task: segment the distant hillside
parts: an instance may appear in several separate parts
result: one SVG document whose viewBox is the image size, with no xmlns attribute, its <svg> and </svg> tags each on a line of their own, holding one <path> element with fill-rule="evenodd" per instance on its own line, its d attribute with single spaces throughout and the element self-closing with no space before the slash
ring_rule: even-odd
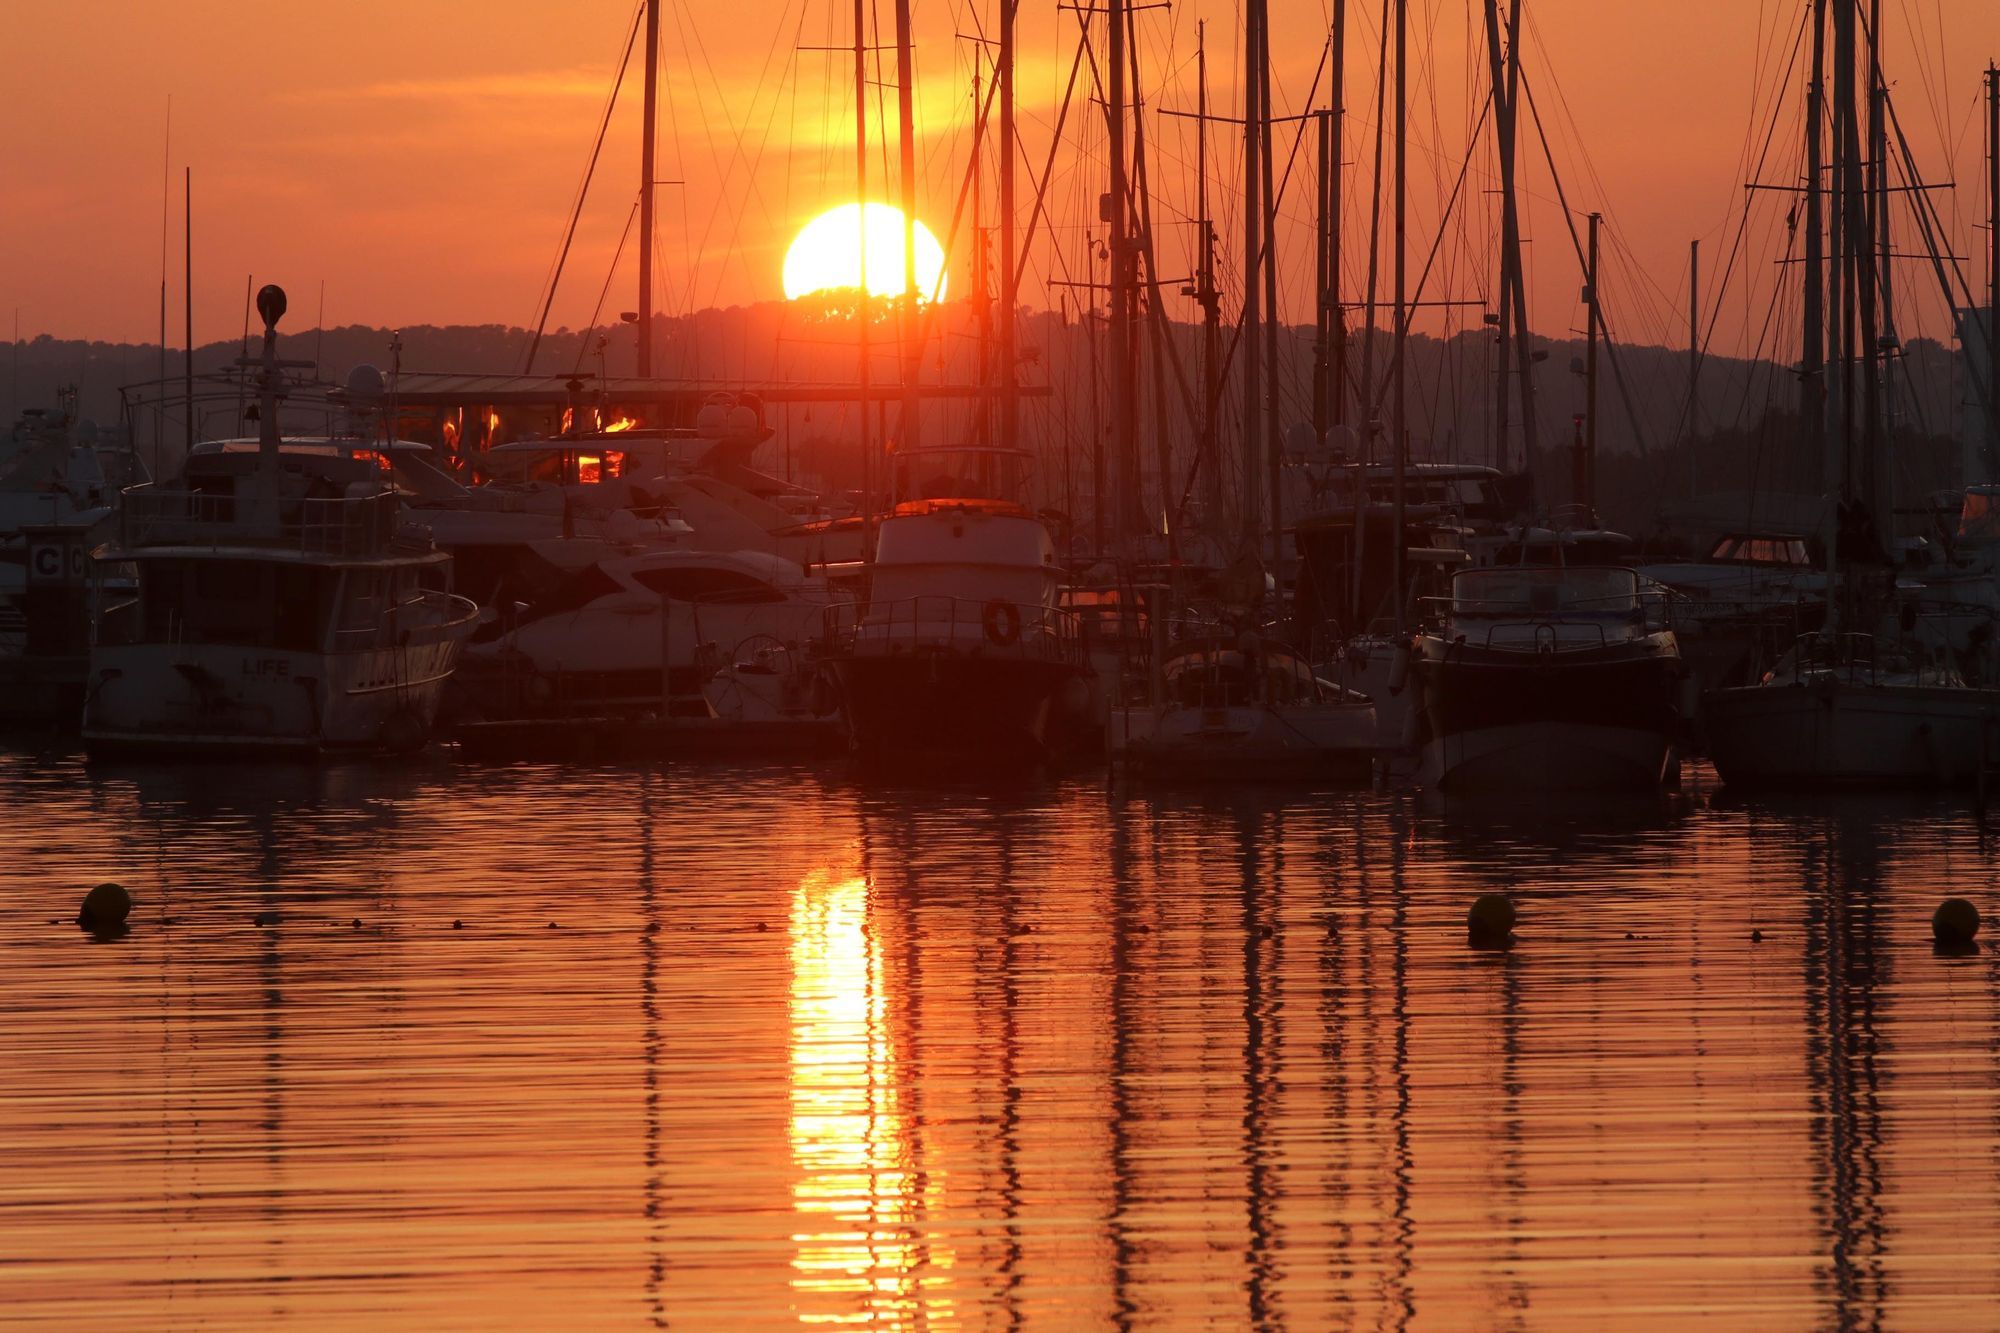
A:
<svg viewBox="0 0 2000 1333">
<path fill-rule="evenodd" d="M 1600 390 L 1603 502 L 1616 520 L 1636 529 L 1655 522 L 1664 499 L 1700 490 L 1784 483 L 1812 487 L 1813 460 L 1777 467 L 1749 465 L 1746 440 L 1766 463 L 1780 451 L 1771 424 L 1795 406 L 1795 377 L 1771 363 L 1711 357 L 1703 365 L 1697 420 L 1705 441 L 1691 466 L 1685 454 L 1687 361 L 1682 349 L 1623 347 L 1603 358 Z M 656 368 L 665 377 L 750 383 L 852 383 L 857 369 L 849 324 L 812 319 L 792 304 L 768 303 L 657 321 Z M 1022 382 L 1052 391 L 1023 410 L 1026 442 L 1043 454 L 1054 501 L 1087 488 L 1095 431 L 1108 432 L 1101 363 L 1102 327 L 1043 312 L 1021 322 Z M 1420 335 L 1411 340 L 1408 376 L 1413 453 L 1418 458 L 1490 463 L 1495 345 L 1483 329 L 1442 341 Z M 85 415 L 106 424 L 120 417 L 119 387 L 158 376 L 159 350 L 151 346 L 43 338 L 0 346 L 0 374 L 8 421 L 23 407 L 52 403 L 58 385 L 79 384 Z M 1141 360 L 1141 433 L 1147 469 L 1156 470 L 1153 419 L 1162 397 L 1178 496 L 1196 447 L 1185 396 L 1199 395 L 1200 328 L 1173 323 L 1177 359 Z M 530 333 L 491 324 L 401 329 L 404 369 L 507 374 L 523 369 Z M 1902 416 L 1913 438 L 1949 434 L 1958 417 L 1961 391 L 1954 352 L 1935 341 L 1917 340 L 1906 349 L 1899 389 Z M 1537 441 L 1545 452 L 1567 445 L 1583 401 L 1581 378 L 1569 368 L 1584 352 L 1580 341 L 1537 340 Z M 537 351 L 537 371 L 632 373 L 635 335 L 630 326 L 549 333 Z M 283 336 L 282 356 L 315 359 L 333 382 L 361 363 L 390 366 L 390 330 L 355 325 Z M 834 459 L 855 433 L 851 406 L 796 407 L 773 420 L 783 435 L 773 450 L 789 460 Z M 926 380 L 976 381 L 980 318 L 970 302 L 940 311 L 941 334 L 923 368 Z M 1280 339 L 1279 367 L 1287 426 L 1310 420 L 1311 329 L 1289 329 Z M 927 409 L 926 428 L 938 439 L 975 429 L 974 409 L 961 404 Z M 1220 413 L 1223 459 L 1237 459 L 1238 379 L 1232 370 Z M 896 382 L 893 320 L 877 331 L 872 372 L 879 383 Z M 197 371 L 224 369 L 241 351 L 233 341 L 197 349 Z M 1568 499 L 1567 468 L 1538 466 L 1545 500 Z M 1950 450 L 1925 447 L 1922 483 L 1951 484 L 1929 460 Z M 1361 375 L 1366 340 L 1350 335 L 1350 384 Z M 1377 333 L 1375 377 L 1386 383 L 1389 341 Z M 1519 466 L 1522 440 L 1516 423 L 1508 461 Z M 169 375 L 181 374 L 182 355 L 168 352 Z M 1365 418 L 1349 399 L 1349 421 Z"/>
</svg>

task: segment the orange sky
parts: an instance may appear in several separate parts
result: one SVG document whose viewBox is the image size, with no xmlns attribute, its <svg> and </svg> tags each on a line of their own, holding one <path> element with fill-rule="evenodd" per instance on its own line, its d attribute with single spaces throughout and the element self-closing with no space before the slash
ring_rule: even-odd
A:
<svg viewBox="0 0 2000 1333">
<path fill-rule="evenodd" d="M 163 129 L 170 94 L 173 122 L 172 326 L 179 341 L 180 168 L 195 169 L 196 338 L 232 337 L 240 326 L 245 273 L 290 287 L 296 327 L 308 327 L 324 280 L 327 323 L 531 323 L 631 13 L 631 0 L 378 0 L 250 6 L 218 0 L 103 0 L 91 5 L 0 3 L 0 45 L 11 52 L 9 114 L 0 125 L 0 320 L 18 306 L 22 332 L 150 341 L 158 320 Z M 1606 282 L 1614 327 L 1629 341 L 1683 340 L 1687 242 L 1699 236 L 1713 266 L 1733 235 L 1755 82 L 1773 87 L 1771 28 L 1791 29 L 1807 0 L 1532 0 L 1528 60 L 1576 209 L 1604 208 L 1622 254 Z M 852 197 L 852 70 L 844 58 L 801 48 L 847 42 L 849 6 L 824 0 L 668 0 L 661 176 L 686 182 L 662 191 L 660 268 L 667 310 L 776 298 L 784 241 L 817 211 Z M 1901 115 L 1931 179 L 1980 180 L 1979 70 L 2000 50 L 2000 6 L 1989 0 L 1896 0 L 1885 23 Z M 993 0 L 916 0 L 924 214 L 942 236 L 964 168 L 975 47 L 959 35 L 992 30 Z M 1466 141 L 1470 0 L 1413 0 L 1416 23 L 1438 33 L 1412 108 L 1412 269 L 1420 264 Z M 1195 25 L 1208 21 L 1211 97 L 1220 112 L 1234 102 L 1241 0 L 1187 0 L 1139 19 L 1147 95 L 1160 107 L 1193 107 Z M 636 172 L 637 100 L 622 104 L 551 324 L 589 320 L 630 205 Z M 1021 90 L 1027 149 L 1038 169 L 1074 42 L 1075 16 L 1036 0 L 1024 6 Z M 1536 328 L 1556 335 L 1576 326 L 1577 272 L 1543 168 L 1531 171 L 1528 225 Z M 1187 263 L 1192 123 L 1161 120 L 1153 149 L 1162 266 Z M 1049 191 L 1062 251 L 1043 246 L 1030 278 L 1076 276 L 1101 167 L 1066 151 Z M 1303 104 L 1324 36 L 1323 0 L 1278 0 L 1279 109 Z M 1472 176 L 1469 239 L 1443 248 L 1433 296 L 1484 297 L 1482 244 L 1490 206 L 1483 162 Z M 1361 3 L 1353 23 L 1347 100 L 1353 121 L 1372 122 L 1376 6 Z M 1720 349 L 1752 345 L 1765 298 L 1740 289 L 1722 302 Z M 1310 280 L 1302 240 L 1309 190 L 1286 201 L 1285 268 L 1294 293 Z M 1237 160 L 1225 126 L 1212 150 L 1216 215 L 1233 231 Z M 1357 202 L 1348 214 L 1351 249 L 1361 250 L 1369 130 L 1358 122 L 1346 145 Z M 1947 207 L 1961 254 L 1982 253 L 1981 200 L 1969 191 Z M 1745 252 L 1767 291 L 1775 214 L 1767 209 Z M 622 275 L 604 310 L 631 309 L 630 278 Z M 1930 24 L 1920 51 L 1907 15 Z M 1944 333 L 1935 314 L 1915 332 Z M 1310 318 L 1294 295 L 1287 316 Z"/>
</svg>

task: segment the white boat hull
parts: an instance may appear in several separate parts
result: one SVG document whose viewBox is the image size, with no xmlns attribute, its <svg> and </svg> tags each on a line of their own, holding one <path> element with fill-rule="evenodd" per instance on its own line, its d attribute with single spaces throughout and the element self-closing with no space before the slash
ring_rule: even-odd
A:
<svg viewBox="0 0 2000 1333">
<path fill-rule="evenodd" d="M 439 632 L 427 642 L 337 654 L 223 646 L 163 645 L 101 646 L 93 652 L 82 734 L 91 751 L 249 749 L 304 753 L 390 751 L 418 748 L 428 736 L 462 640 L 461 632 Z"/>
<path fill-rule="evenodd" d="M 1995 720 L 2000 717 L 2000 691 L 1941 686 L 1885 685 L 1823 678 L 1800 684 L 1766 685 L 1713 692 L 1705 699 L 1708 752 L 1724 782 L 1733 786 L 1953 786 L 1973 784 L 1993 757 Z"/>
<path fill-rule="evenodd" d="M 1419 781 L 1426 786 L 1450 791 L 1591 790 L 1653 790 L 1673 776 L 1677 762 L 1669 737 L 1655 729 L 1546 721 L 1472 729 L 1429 740 L 1422 749 Z"/>
</svg>

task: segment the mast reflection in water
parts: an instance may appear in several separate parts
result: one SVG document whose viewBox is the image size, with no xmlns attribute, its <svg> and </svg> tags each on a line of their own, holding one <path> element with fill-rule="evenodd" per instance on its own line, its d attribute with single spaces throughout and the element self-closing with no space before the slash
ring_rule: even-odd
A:
<svg viewBox="0 0 2000 1333">
<path fill-rule="evenodd" d="M 1928 916 L 1944 891 L 2000 903 L 1989 836 L 1970 806 L 1919 799 L 1727 804 L 1701 785 L 1671 800 L 1444 806 L 1355 792 L 1136 796 L 1087 783 L 1003 795 L 858 788 L 841 771 L 423 767 L 305 772 L 88 769 L 69 757 L 0 756 L 0 829 L 20 871 L 0 880 L 0 1048 L 9 1058 L 0 1129 L 0 1299 L 11 1319 L 81 1327 L 280 1323 L 935 1327 L 1476 1327 L 1711 1321 L 1730 1326 L 1966 1326 L 2000 1309 L 2000 982 L 1995 953 L 1934 954 Z M 131 935 L 99 945 L 68 924 L 73 889 L 115 875 L 138 897 Z M 1510 892 L 1523 920 L 1510 953 L 1467 949 L 1465 906 L 1482 891 Z"/>
</svg>

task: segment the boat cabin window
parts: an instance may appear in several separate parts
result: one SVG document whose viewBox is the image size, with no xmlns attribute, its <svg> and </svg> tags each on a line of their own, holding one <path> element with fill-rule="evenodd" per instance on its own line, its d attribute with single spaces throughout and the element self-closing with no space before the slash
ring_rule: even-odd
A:
<svg viewBox="0 0 2000 1333">
<path fill-rule="evenodd" d="M 1957 533 L 1960 540 L 1985 541 L 2000 539 L 2000 490 L 1976 488 L 1967 491 L 1962 502 Z"/>
<path fill-rule="evenodd" d="M 138 561 L 143 642 L 233 645 L 299 651 L 319 651 L 338 572 L 321 567 L 238 560 L 159 561 Z"/>
<path fill-rule="evenodd" d="M 733 569 L 692 567 L 669 567 L 634 571 L 632 577 L 643 586 L 672 600 L 716 604 L 752 604 L 784 602 L 785 594 L 751 575 Z"/>
<path fill-rule="evenodd" d="M 1802 566 L 1808 563 L 1805 543 L 1802 539 L 1729 535 L 1719 540 L 1709 559 L 1716 562 Z"/>
<path fill-rule="evenodd" d="M 946 500 L 965 499 L 1016 500 L 1025 493 L 1030 459 L 1026 454 L 1001 449 L 925 449 L 896 458 L 896 495 L 903 500 Z"/>
<path fill-rule="evenodd" d="M 1453 581 L 1453 613 L 1460 615 L 1482 615 L 1626 613 L 1638 607 L 1638 578 L 1631 570 L 1514 566 L 1461 572 Z"/>
</svg>

